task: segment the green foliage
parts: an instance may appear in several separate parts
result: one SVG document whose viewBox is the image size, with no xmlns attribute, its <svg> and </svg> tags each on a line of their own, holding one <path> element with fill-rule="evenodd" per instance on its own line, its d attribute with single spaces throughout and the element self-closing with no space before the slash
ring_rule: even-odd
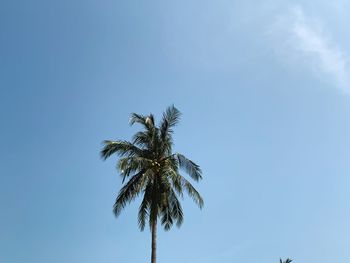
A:
<svg viewBox="0 0 350 263">
<path fill-rule="evenodd" d="M 287 258 L 286 260 L 282 261 L 282 259 L 280 259 L 280 263 L 291 263 L 292 261 L 292 259 Z"/>
<path fill-rule="evenodd" d="M 185 191 L 201 209 L 204 203 L 202 198 L 198 192 L 185 177 L 180 174 L 180 170 L 188 174 L 193 180 L 198 181 L 202 179 L 202 171 L 198 165 L 180 153 L 172 153 L 173 140 L 172 136 L 174 127 L 178 124 L 181 114 L 173 105 L 166 109 L 158 126 L 155 123 L 153 114 L 146 116 L 135 113 L 131 114 L 130 125 L 139 124 L 142 126 L 142 130 L 136 133 L 133 137 L 131 142 L 118 140 L 117 141 L 107 140 L 103 142 L 104 146 L 101 152 L 101 156 L 104 160 L 115 154 L 119 157 L 117 164 L 117 168 L 122 178 L 124 184 L 119 193 L 116 199 L 113 209 L 115 216 L 119 216 L 124 207 L 140 195 L 144 196 L 139 207 L 138 218 L 138 223 L 141 230 L 143 231 L 148 221 L 150 226 L 159 219 L 165 230 L 169 230 L 175 222 L 178 227 L 183 223 L 183 212 L 179 199 Z"/>
</svg>

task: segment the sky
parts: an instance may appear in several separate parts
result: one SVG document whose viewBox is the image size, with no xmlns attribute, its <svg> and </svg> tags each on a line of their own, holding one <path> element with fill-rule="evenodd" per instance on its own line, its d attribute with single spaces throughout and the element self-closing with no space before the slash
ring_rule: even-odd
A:
<svg viewBox="0 0 350 263">
<path fill-rule="evenodd" d="M 181 228 L 165 232 L 160 229 L 158 236 L 158 263 L 218 263 L 272 263 L 288 257 L 297 262 L 337 263 L 350 261 L 348 250 L 350 243 L 350 38 L 348 32 L 350 3 L 344 0 L 326 1 L 253 1 L 203 0 L 185 1 L 39 0 L 1 0 L 0 8 L 0 263 L 41 263 L 82 262 L 87 263 L 150 262 L 150 231 L 139 232 L 137 221 L 138 200 L 127 207 L 119 218 L 113 217 L 112 206 L 122 183 L 115 169 L 116 157 L 103 162 L 99 155 L 103 139 L 130 139 L 139 127 L 129 127 L 130 113 L 154 114 L 159 118 L 167 106 L 174 104 L 184 114 L 174 134 L 175 151 L 183 153 L 198 163 L 203 171 L 203 180 L 195 185 L 206 201 L 202 211 L 187 197 L 183 201 L 185 219 Z"/>
</svg>

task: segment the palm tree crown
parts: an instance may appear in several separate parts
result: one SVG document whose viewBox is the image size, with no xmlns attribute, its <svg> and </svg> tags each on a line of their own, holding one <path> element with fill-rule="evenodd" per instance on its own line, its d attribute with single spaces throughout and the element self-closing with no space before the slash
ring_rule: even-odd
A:
<svg viewBox="0 0 350 263">
<path fill-rule="evenodd" d="M 286 260 L 282 261 L 282 259 L 280 259 L 280 263 L 291 263 L 292 261 L 292 259 L 287 258 Z"/>
<path fill-rule="evenodd" d="M 138 223 L 141 230 L 143 231 L 148 220 L 151 230 L 157 223 L 158 217 L 165 230 L 169 230 L 175 222 L 178 227 L 183 223 L 183 211 L 179 200 L 185 190 L 201 209 L 203 206 L 203 199 L 197 191 L 186 178 L 180 174 L 180 170 L 186 172 L 193 180 L 198 181 L 202 178 L 202 172 L 198 165 L 181 154 L 172 152 L 173 141 L 172 137 L 173 131 L 173 127 L 178 123 L 181 113 L 173 106 L 167 108 L 163 115 L 162 119 L 158 126 L 155 123 L 154 117 L 152 114 L 145 116 L 139 114 L 133 113 L 130 119 L 131 126 L 136 123 L 141 125 L 143 129 L 134 135 L 131 142 L 120 140 L 113 141 L 109 140 L 104 141 L 104 146 L 101 152 L 102 159 L 106 159 L 116 153 L 119 157 L 117 168 L 121 176 L 124 184 L 117 197 L 113 209 L 114 213 L 117 217 L 126 205 L 142 194 L 142 201 L 139 207 L 138 216 Z"/>
</svg>

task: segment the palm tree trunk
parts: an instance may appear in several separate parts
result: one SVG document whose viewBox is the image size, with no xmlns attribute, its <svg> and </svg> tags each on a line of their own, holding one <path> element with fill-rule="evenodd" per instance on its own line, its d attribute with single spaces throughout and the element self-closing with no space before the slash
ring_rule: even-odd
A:
<svg viewBox="0 0 350 263">
<path fill-rule="evenodd" d="M 152 248 L 151 259 L 151 263 L 156 263 L 156 246 L 157 230 L 157 219 L 155 219 L 152 223 L 152 230 L 151 228 L 152 234 Z"/>
</svg>

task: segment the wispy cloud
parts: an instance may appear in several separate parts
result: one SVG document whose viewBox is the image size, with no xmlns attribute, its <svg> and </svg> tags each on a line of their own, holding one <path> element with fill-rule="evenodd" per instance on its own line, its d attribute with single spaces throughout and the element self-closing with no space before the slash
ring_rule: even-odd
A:
<svg viewBox="0 0 350 263">
<path fill-rule="evenodd" d="M 310 69 L 310 70 L 323 78 L 326 76 L 331 79 L 334 86 L 345 92 L 350 93 L 350 69 L 346 55 L 334 42 L 326 33 L 321 24 L 320 21 L 306 16 L 302 8 L 298 6 L 292 8 L 288 14 L 278 17 L 275 25 L 270 32 L 276 42 L 276 48 L 279 44 L 278 50 L 283 52 L 283 57 L 291 58 L 292 62 Z"/>
</svg>

